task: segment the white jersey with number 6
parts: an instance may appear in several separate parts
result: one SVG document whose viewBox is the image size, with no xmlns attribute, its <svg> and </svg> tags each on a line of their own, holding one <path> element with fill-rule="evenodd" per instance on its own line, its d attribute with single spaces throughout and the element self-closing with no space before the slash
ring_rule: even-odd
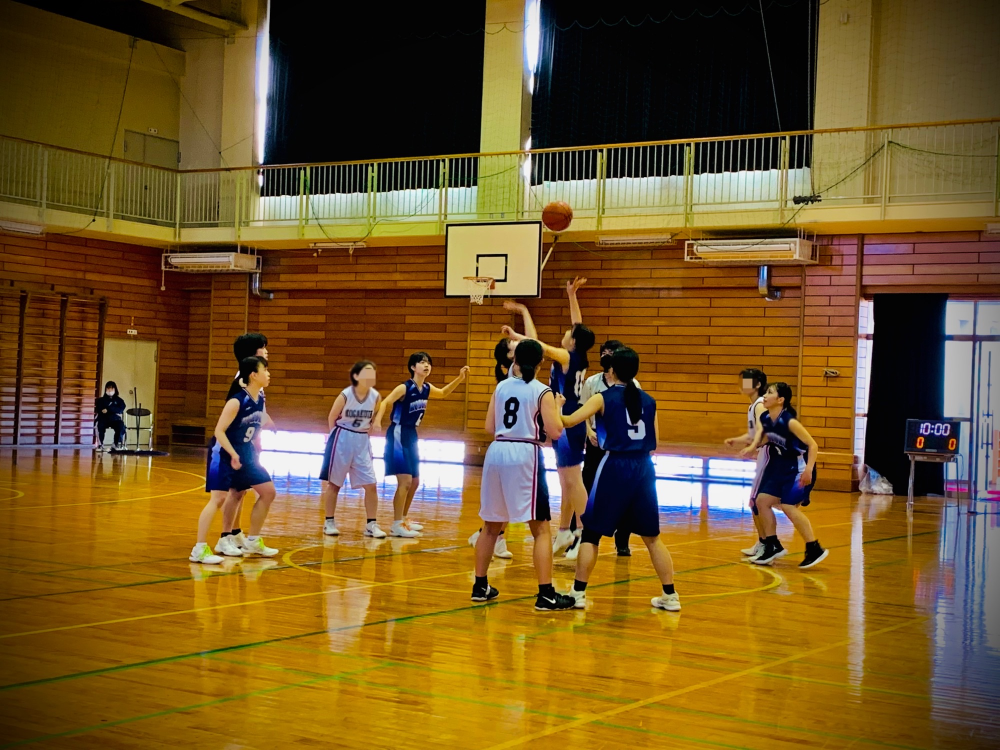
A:
<svg viewBox="0 0 1000 750">
<path fill-rule="evenodd" d="M 499 440 L 526 441 L 541 444 L 547 440 L 541 423 L 540 408 L 541 400 L 544 394 L 551 391 L 549 387 L 534 379 L 527 383 L 519 378 L 509 378 L 498 383 L 494 393 L 495 437 Z"/>
<path fill-rule="evenodd" d="M 374 412 L 375 405 L 379 398 L 379 394 L 374 388 L 370 389 L 364 401 L 359 401 L 352 386 L 342 390 L 341 395 L 345 396 L 346 401 L 335 426 L 356 432 L 369 432 Z"/>
</svg>

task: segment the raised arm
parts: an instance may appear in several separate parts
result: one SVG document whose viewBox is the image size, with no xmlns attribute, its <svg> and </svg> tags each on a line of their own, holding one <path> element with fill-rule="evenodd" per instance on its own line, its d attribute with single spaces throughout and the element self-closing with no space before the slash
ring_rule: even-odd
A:
<svg viewBox="0 0 1000 750">
<path fill-rule="evenodd" d="M 443 388 L 438 388 L 430 384 L 430 396 L 441 398 L 449 395 L 457 388 L 459 384 L 465 380 L 470 369 L 468 365 L 462 367 L 458 376 Z"/>
<path fill-rule="evenodd" d="M 583 277 L 576 277 L 571 281 L 567 281 L 566 286 L 570 307 L 571 323 L 575 325 L 583 323 L 582 316 L 577 298 L 577 290 L 587 282 L 587 279 Z"/>
<path fill-rule="evenodd" d="M 401 383 L 395 387 L 385 399 L 381 403 L 372 422 L 372 432 L 377 433 L 381 430 L 384 413 L 392 407 L 394 403 L 404 396 L 406 391 L 406 383 Z"/>
<path fill-rule="evenodd" d="M 789 420 L 789 429 L 800 441 L 806 445 L 808 449 L 807 454 L 806 467 L 800 479 L 800 486 L 804 487 L 811 484 L 818 451 L 818 445 L 814 439 L 802 424 L 796 419 Z"/>
<path fill-rule="evenodd" d="M 569 415 L 562 415 L 562 423 L 564 427 L 572 427 L 595 415 L 603 410 L 604 402 L 603 394 L 595 394 L 582 404 L 578 410 Z"/>
<path fill-rule="evenodd" d="M 524 304 L 509 300 L 504 303 L 505 309 L 513 312 L 517 312 L 521 314 L 524 325 L 525 333 L 525 338 L 537 339 L 537 331 L 530 313 Z"/>
<path fill-rule="evenodd" d="M 328 430 L 332 431 L 346 404 L 346 398 L 342 392 L 337 397 L 328 415 Z"/>
<path fill-rule="evenodd" d="M 542 347 L 544 357 L 557 362 L 562 366 L 564 370 L 569 367 L 570 357 L 568 350 L 558 347 L 552 347 L 540 341 L 538 342 Z M 531 337 L 517 333 L 509 326 L 504 325 L 501 330 L 504 335 L 516 342 L 522 341 Z"/>
</svg>

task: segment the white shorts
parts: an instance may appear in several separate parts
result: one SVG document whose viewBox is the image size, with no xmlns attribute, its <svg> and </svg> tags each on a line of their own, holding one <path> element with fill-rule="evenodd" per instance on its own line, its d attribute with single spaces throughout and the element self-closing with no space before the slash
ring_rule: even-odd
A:
<svg viewBox="0 0 1000 750">
<path fill-rule="evenodd" d="M 484 521 L 501 522 L 547 521 L 551 518 L 544 462 L 540 446 L 534 443 L 496 440 L 489 446 L 484 462 L 482 475 L 480 516 Z"/>
<path fill-rule="evenodd" d="M 373 460 L 368 433 L 355 432 L 344 428 L 336 427 L 330 434 L 327 441 L 319 478 L 342 488 L 349 474 L 352 489 L 376 483 Z"/>
<path fill-rule="evenodd" d="M 756 459 L 755 475 L 751 490 L 750 501 L 752 505 L 758 493 L 761 480 L 764 470 L 768 462 L 767 445 L 759 447 Z"/>
</svg>

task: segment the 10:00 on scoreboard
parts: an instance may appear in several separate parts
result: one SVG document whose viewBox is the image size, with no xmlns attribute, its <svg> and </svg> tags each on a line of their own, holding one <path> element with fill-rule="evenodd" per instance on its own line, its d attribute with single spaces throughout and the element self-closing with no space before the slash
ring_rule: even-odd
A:
<svg viewBox="0 0 1000 750">
<path fill-rule="evenodd" d="M 911 419 L 906 422 L 906 435 L 904 451 L 911 453 L 925 453 L 954 454 L 958 452 L 958 442 L 960 422 L 941 420 L 915 420 Z"/>
</svg>

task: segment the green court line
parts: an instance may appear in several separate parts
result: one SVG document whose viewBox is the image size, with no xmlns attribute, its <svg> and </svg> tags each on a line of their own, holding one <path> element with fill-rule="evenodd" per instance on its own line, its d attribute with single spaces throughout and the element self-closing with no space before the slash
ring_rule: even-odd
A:
<svg viewBox="0 0 1000 750">
<path fill-rule="evenodd" d="M 636 727 L 611 723 L 602 721 L 593 721 L 593 725 L 634 732 L 654 736 L 662 737 L 701 745 L 726 748 L 729 750 L 751 750 L 748 746 L 742 745 L 735 745 L 719 742 L 711 741 L 689 736 L 663 732 L 641 727 Z"/>
<path fill-rule="evenodd" d="M 833 687 L 843 690 L 855 689 L 867 692 L 873 692 L 886 694 L 926 701 L 933 698 L 928 695 L 923 695 L 884 688 L 862 685 L 847 685 L 840 683 L 813 678 L 781 674 L 761 671 L 759 675 L 785 680 L 794 681 Z"/>
</svg>

